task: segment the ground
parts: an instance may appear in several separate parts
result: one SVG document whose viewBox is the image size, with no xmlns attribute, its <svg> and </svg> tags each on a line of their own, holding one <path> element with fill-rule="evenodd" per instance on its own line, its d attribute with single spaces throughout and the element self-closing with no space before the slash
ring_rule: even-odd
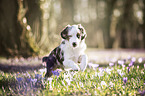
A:
<svg viewBox="0 0 145 96">
<path fill-rule="evenodd" d="M 95 49 L 89 48 L 86 52 L 89 58 L 89 61 L 88 66 L 85 72 L 84 73 L 80 72 L 73 72 L 71 73 L 59 70 L 53 72 L 54 76 L 50 78 L 46 78 L 44 77 L 45 73 L 45 67 L 46 66 L 42 65 L 41 58 L 43 57 L 32 57 L 25 59 L 21 57 L 22 58 L 10 58 L 8 59 L 4 58 L 0 58 L 0 95 L 30 95 L 31 92 L 34 95 L 68 95 L 116 95 L 126 95 L 145 94 L 145 79 L 144 75 L 145 71 L 145 50 L 122 49 L 116 50 L 106 49 L 108 50 Z"/>
<path fill-rule="evenodd" d="M 115 49 L 114 50 L 110 49 L 104 49 L 104 50 L 102 49 L 88 48 L 86 51 L 87 56 L 88 54 L 89 62 L 94 63 L 96 63 L 103 66 L 108 65 L 108 63 L 114 60 L 130 58 L 131 57 L 139 58 L 141 57 L 145 57 L 145 50 L 129 49 L 117 49 L 119 50 Z M 25 72 L 29 70 L 30 71 L 37 70 L 41 68 L 43 68 L 46 66 L 43 66 L 41 60 L 42 56 L 40 57 L 32 57 L 25 59 L 22 57 L 18 59 L 19 58 L 10 58 L 8 59 L 4 58 L 0 58 L 0 70 L 4 71 L 5 72 Z"/>
</svg>

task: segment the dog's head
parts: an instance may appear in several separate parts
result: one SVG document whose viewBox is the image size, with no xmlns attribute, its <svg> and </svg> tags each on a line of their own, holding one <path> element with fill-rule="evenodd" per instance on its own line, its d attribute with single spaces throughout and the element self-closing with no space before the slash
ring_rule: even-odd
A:
<svg viewBox="0 0 145 96">
<path fill-rule="evenodd" d="M 70 46 L 74 47 L 72 48 L 77 48 L 84 39 L 85 41 L 86 36 L 87 36 L 86 32 L 84 28 L 81 24 L 77 24 L 79 25 L 71 25 L 73 26 L 67 25 L 61 33 L 61 37 L 69 42 Z"/>
</svg>

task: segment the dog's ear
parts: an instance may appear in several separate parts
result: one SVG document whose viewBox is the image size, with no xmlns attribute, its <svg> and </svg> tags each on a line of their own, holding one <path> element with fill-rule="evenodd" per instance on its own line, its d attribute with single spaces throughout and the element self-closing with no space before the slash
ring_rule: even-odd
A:
<svg viewBox="0 0 145 96">
<path fill-rule="evenodd" d="M 81 34 L 81 40 L 84 40 L 87 36 L 86 32 L 84 28 L 81 24 L 78 24 L 78 29 L 80 30 Z"/>
<path fill-rule="evenodd" d="M 81 36 L 81 40 L 84 40 L 87 36 L 87 34 L 83 34 L 85 35 Z"/>
<path fill-rule="evenodd" d="M 61 33 L 61 37 L 64 39 L 67 39 L 68 37 L 68 29 L 70 25 L 67 25 L 63 30 Z"/>
</svg>

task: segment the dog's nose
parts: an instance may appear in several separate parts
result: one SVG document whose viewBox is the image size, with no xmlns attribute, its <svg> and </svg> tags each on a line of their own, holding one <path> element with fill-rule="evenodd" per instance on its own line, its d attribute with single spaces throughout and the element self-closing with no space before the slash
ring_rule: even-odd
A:
<svg viewBox="0 0 145 96">
<path fill-rule="evenodd" d="M 76 42 L 74 42 L 72 43 L 73 47 L 76 47 L 77 46 Z"/>
</svg>

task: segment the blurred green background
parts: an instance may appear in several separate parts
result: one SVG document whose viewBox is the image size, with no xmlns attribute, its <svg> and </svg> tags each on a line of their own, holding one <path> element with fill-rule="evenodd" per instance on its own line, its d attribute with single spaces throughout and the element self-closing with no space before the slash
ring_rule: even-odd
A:
<svg viewBox="0 0 145 96">
<path fill-rule="evenodd" d="M 58 46 L 61 41 L 60 33 L 65 26 L 69 24 L 81 24 L 85 27 L 87 34 L 86 42 L 89 48 L 93 48 L 106 49 L 110 48 L 115 49 L 123 48 L 132 49 L 145 49 L 145 0 L 0 0 L 0 56 L 22 56 L 26 57 L 35 55 L 46 54 L 55 47 Z"/>
</svg>

